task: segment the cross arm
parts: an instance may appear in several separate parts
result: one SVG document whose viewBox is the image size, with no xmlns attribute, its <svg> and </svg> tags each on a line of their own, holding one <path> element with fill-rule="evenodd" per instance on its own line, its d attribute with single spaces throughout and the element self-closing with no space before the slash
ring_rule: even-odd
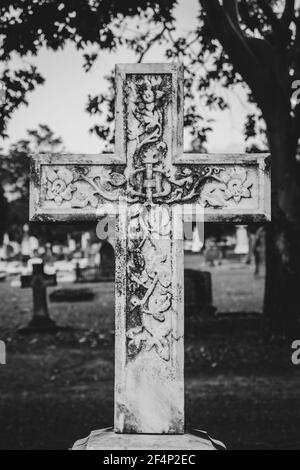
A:
<svg viewBox="0 0 300 470">
<path fill-rule="evenodd" d="M 87 155 L 63 154 L 39 154 L 31 156 L 30 163 L 30 220 L 37 222 L 79 222 L 96 221 L 104 213 L 111 213 L 117 202 L 124 193 L 125 189 L 124 162 L 113 154 Z"/>
<path fill-rule="evenodd" d="M 257 154 L 191 154 L 185 153 L 174 162 L 175 172 L 174 182 L 183 181 L 183 185 L 180 189 L 180 203 L 184 202 L 191 205 L 184 212 L 186 221 L 193 217 L 199 204 L 203 207 L 203 220 L 209 222 L 223 222 L 244 223 L 263 222 L 271 220 L 271 209 L 270 200 L 271 196 L 270 181 L 270 155 L 265 153 Z"/>
</svg>

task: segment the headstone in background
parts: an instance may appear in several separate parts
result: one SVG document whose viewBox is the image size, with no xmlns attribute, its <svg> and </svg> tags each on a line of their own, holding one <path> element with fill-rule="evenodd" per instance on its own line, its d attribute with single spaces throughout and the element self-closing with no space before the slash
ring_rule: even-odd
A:
<svg viewBox="0 0 300 470">
<path fill-rule="evenodd" d="M 48 241 L 45 246 L 44 260 L 45 264 L 49 265 L 50 266 L 54 264 L 55 260 L 55 258 L 53 254 L 51 245 Z"/>
<path fill-rule="evenodd" d="M 44 272 L 44 265 L 42 263 L 32 265 L 32 275 L 21 276 L 21 288 L 32 288 L 33 298 L 33 316 L 28 326 L 19 330 L 22 332 L 48 332 L 56 330 L 58 328 L 55 322 L 49 316 L 47 300 L 47 287 L 56 285 L 56 275 L 46 275 Z"/>
<path fill-rule="evenodd" d="M 11 254 L 10 241 L 9 236 L 6 232 L 3 236 L 3 240 L 1 249 L 0 250 L 0 258 L 4 260 L 10 259 L 9 258 Z"/>
<path fill-rule="evenodd" d="M 104 241 L 101 246 L 99 251 L 96 255 L 94 251 L 91 246 L 91 251 L 89 259 L 84 259 L 76 260 L 76 266 L 75 270 L 76 274 L 76 283 L 101 282 L 113 282 L 115 278 L 115 256 L 114 249 L 112 245 L 109 241 Z M 97 265 L 96 261 L 97 257 L 100 262 Z M 83 265 L 84 260 L 87 262 Z"/>
<path fill-rule="evenodd" d="M 53 291 L 49 296 L 50 302 L 84 302 L 91 301 L 95 298 L 95 293 L 91 289 L 87 288 L 61 288 Z"/>
<path fill-rule="evenodd" d="M 204 254 L 205 254 L 205 261 L 208 265 L 212 267 L 221 262 L 222 255 L 221 251 L 216 242 L 217 241 L 211 240 L 206 241 L 206 246 Z"/>
<path fill-rule="evenodd" d="M 262 226 L 257 229 L 253 242 L 253 253 L 255 265 L 255 270 L 254 272 L 255 276 L 259 276 L 260 272 L 260 271 L 265 260 L 266 237 L 265 229 Z"/>
<path fill-rule="evenodd" d="M 114 280 L 115 276 L 115 254 L 114 249 L 110 242 L 108 241 L 104 241 L 100 249 L 100 275 L 102 278 L 106 278 L 108 280 Z"/>
<path fill-rule="evenodd" d="M 52 251 L 55 256 L 56 259 L 59 260 L 63 260 L 64 258 L 63 245 L 59 244 L 54 244 L 52 247 Z"/>
<path fill-rule="evenodd" d="M 185 291 L 184 300 L 185 314 L 187 319 L 194 317 L 199 320 L 208 315 L 212 315 L 216 310 L 212 303 L 213 302 L 212 293 L 212 282 L 211 273 L 208 272 L 190 269 L 184 269 L 184 293 Z"/>
<path fill-rule="evenodd" d="M 21 245 L 21 249 L 22 261 L 24 266 L 28 264 L 27 263 L 31 256 L 30 244 L 29 235 L 29 228 L 28 224 L 25 224 L 23 227 L 23 233 Z"/>
<path fill-rule="evenodd" d="M 70 254 L 76 251 L 76 241 L 74 239 L 73 240 L 69 234 L 68 236 L 68 249 Z"/>
<path fill-rule="evenodd" d="M 247 255 L 249 252 L 249 238 L 246 225 L 239 225 L 237 226 L 236 227 L 236 245 L 234 251 L 235 255 Z"/>
<path fill-rule="evenodd" d="M 84 232 L 81 236 L 81 245 L 82 253 L 83 257 L 87 259 L 89 258 L 91 241 L 91 237 L 89 232 Z"/>
<path fill-rule="evenodd" d="M 193 230 L 192 248 L 191 249 L 192 252 L 196 253 L 200 252 L 203 247 L 204 243 L 199 234 L 199 231 L 196 225 Z"/>
<path fill-rule="evenodd" d="M 32 257 L 34 258 L 30 258 L 27 263 L 27 268 L 23 275 L 23 279 L 27 278 L 26 277 L 26 275 L 31 275 L 33 271 L 33 265 L 35 264 L 39 264 L 43 263 L 43 259 L 39 257 Z M 46 275 L 47 274 L 54 274 L 46 272 L 46 268 L 44 270 Z M 21 285 L 22 283 L 22 275 L 21 277 Z"/>
</svg>

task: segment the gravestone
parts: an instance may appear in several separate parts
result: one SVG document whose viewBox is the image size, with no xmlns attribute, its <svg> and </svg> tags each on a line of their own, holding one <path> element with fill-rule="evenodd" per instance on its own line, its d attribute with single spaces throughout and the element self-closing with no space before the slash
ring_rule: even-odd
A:
<svg viewBox="0 0 300 470">
<path fill-rule="evenodd" d="M 29 259 L 30 259 L 32 252 L 31 254 L 30 244 L 29 229 L 29 225 L 27 224 L 26 223 L 23 227 L 23 235 L 21 245 L 21 250 L 22 262 L 24 266 L 26 266 Z"/>
<path fill-rule="evenodd" d="M 49 298 L 51 302 L 85 302 L 94 300 L 95 294 L 91 289 L 87 288 L 78 289 L 68 288 L 61 288 L 55 290 L 50 294 Z"/>
<path fill-rule="evenodd" d="M 195 227 L 193 231 L 193 236 L 191 250 L 192 252 L 196 253 L 200 252 L 203 247 L 204 243 L 202 238 L 200 236 L 197 227 Z"/>
<path fill-rule="evenodd" d="M 44 263 L 37 263 L 32 265 L 32 275 L 25 275 L 21 276 L 21 288 L 32 288 L 33 298 L 33 316 L 28 326 L 19 330 L 22 332 L 47 332 L 57 330 L 57 325 L 49 316 L 47 300 L 47 286 L 56 286 L 56 275 L 46 275 L 44 272 Z"/>
<path fill-rule="evenodd" d="M 89 155 L 35 155 L 31 161 L 31 221 L 54 222 L 97 221 L 104 213 L 116 215 L 116 276 L 115 413 L 114 432 L 94 432 L 85 441 L 73 447 L 84 449 L 135 449 L 139 448 L 156 449 L 158 440 L 162 449 L 193 449 L 214 448 L 199 436 L 195 439 L 184 432 L 184 343 L 183 216 L 191 218 L 196 210 L 204 214 L 204 221 L 242 223 L 265 221 L 270 219 L 270 197 L 269 160 L 267 154 L 234 155 L 183 154 L 183 66 L 179 64 L 128 64 L 116 66 L 116 143 L 115 154 Z"/>
<path fill-rule="evenodd" d="M 44 260 L 45 264 L 49 266 L 53 266 L 54 262 L 56 259 L 53 253 L 51 245 L 48 241 L 45 246 Z"/>
<path fill-rule="evenodd" d="M 100 276 L 108 280 L 113 281 L 115 277 L 115 254 L 113 246 L 108 241 L 104 241 L 100 249 Z"/>
<path fill-rule="evenodd" d="M 204 318 L 208 315 L 215 313 L 216 309 L 213 305 L 211 272 L 200 271 L 191 269 L 184 269 L 184 290 L 185 294 L 184 299 L 184 308 L 186 319 L 190 319 L 191 317 L 196 320 L 200 320 Z M 188 330 L 188 320 L 186 323 L 186 327 Z"/>
<path fill-rule="evenodd" d="M 234 251 L 235 255 L 247 255 L 249 252 L 249 238 L 247 230 L 247 226 L 243 225 L 240 225 L 236 227 L 236 245 Z"/>
<path fill-rule="evenodd" d="M 84 258 L 89 259 L 91 246 L 91 237 L 89 232 L 84 232 L 81 236 L 81 246 L 82 254 Z"/>
<path fill-rule="evenodd" d="M 67 239 L 68 241 L 68 248 L 69 254 L 71 254 L 76 251 L 76 241 L 74 239 L 73 240 L 69 234 L 68 235 Z"/>
<path fill-rule="evenodd" d="M 212 267 L 221 262 L 221 251 L 216 242 L 214 241 L 208 240 L 207 245 L 205 249 L 205 261 L 208 265 Z"/>
<path fill-rule="evenodd" d="M 79 263 L 76 264 L 76 283 L 104 282 L 113 282 L 115 279 L 115 255 L 113 246 L 108 241 L 104 241 L 100 249 L 100 265 L 91 266 L 87 266 L 83 268 L 80 267 Z"/>
<path fill-rule="evenodd" d="M 10 255 L 11 255 L 10 248 L 10 242 L 9 235 L 6 233 L 4 233 L 3 237 L 3 241 L 1 251 L 0 249 L 1 254 L 1 258 L 5 260 L 9 259 Z"/>
</svg>

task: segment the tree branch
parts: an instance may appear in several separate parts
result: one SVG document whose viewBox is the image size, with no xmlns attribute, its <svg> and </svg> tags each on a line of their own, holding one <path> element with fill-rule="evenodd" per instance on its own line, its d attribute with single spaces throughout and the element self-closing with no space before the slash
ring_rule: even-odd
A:
<svg viewBox="0 0 300 470">
<path fill-rule="evenodd" d="M 285 7 L 283 13 L 281 17 L 281 21 L 283 25 L 285 28 L 289 28 L 290 25 L 293 20 L 294 20 L 295 16 L 295 0 L 285 0 Z"/>
<path fill-rule="evenodd" d="M 292 130 L 294 135 L 294 140 L 295 140 L 294 144 L 297 146 L 300 135 L 300 103 L 295 107 L 294 111 L 293 128 Z"/>
<path fill-rule="evenodd" d="M 238 22 L 232 20 L 225 8 L 220 5 L 219 0 L 200 0 L 200 3 L 207 13 L 210 24 L 216 35 L 223 45 L 223 40 L 228 46 L 231 45 L 238 49 L 238 46 L 242 46 L 245 57 L 245 62 L 250 61 L 253 65 L 258 66 L 257 59 L 249 47 L 241 30 Z M 236 0 L 225 0 L 228 9 L 229 3 Z M 230 10 L 232 15 L 233 13 L 232 8 Z M 231 42 L 235 40 L 235 43 Z"/>
<path fill-rule="evenodd" d="M 299 15 L 295 18 L 296 30 L 296 36 L 294 45 L 295 67 L 295 79 L 300 79 L 300 13 L 297 14 Z"/>
<path fill-rule="evenodd" d="M 238 9 L 238 4 L 237 0 L 223 0 L 223 6 L 225 10 L 236 27 L 240 28 L 239 24 Z"/>
<path fill-rule="evenodd" d="M 156 35 L 153 38 L 149 40 L 147 46 L 141 53 L 138 60 L 138 64 L 142 62 L 144 57 L 153 45 L 157 41 L 162 38 L 163 34 L 164 36 L 165 31 L 169 29 L 167 25 L 165 24 L 164 23 L 162 30 Z"/>
<path fill-rule="evenodd" d="M 272 27 L 274 34 L 278 35 L 280 39 L 281 38 L 285 32 L 285 29 L 281 21 L 276 15 L 270 5 L 263 0 L 257 0 L 257 3 L 260 8 L 268 20 L 271 27 Z"/>
<path fill-rule="evenodd" d="M 274 79 L 275 69 L 274 52 L 272 47 L 265 39 L 251 38 L 247 37 L 241 29 L 239 23 L 236 23 L 236 17 L 233 8 L 233 0 L 226 1 L 227 12 L 225 8 L 224 0 L 222 7 L 219 0 L 200 0 L 200 3 L 206 12 L 207 18 L 216 37 L 220 42 L 236 70 L 243 78 L 250 88 L 256 101 L 264 113 L 272 114 L 275 103 L 274 97 L 278 94 L 274 87 Z M 234 22 L 231 18 L 235 18 Z"/>
</svg>

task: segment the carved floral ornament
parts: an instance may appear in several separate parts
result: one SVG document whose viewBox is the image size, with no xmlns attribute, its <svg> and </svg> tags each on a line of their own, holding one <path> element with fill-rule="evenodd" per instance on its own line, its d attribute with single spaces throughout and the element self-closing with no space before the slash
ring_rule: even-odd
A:
<svg viewBox="0 0 300 470">
<path fill-rule="evenodd" d="M 233 168 L 229 171 L 223 173 L 221 177 L 221 181 L 223 184 L 220 189 L 224 192 L 224 199 L 227 200 L 233 198 L 236 203 L 240 202 L 242 198 L 250 198 L 251 196 L 250 188 L 252 187 L 253 183 L 250 179 L 247 178 L 247 172 L 245 168 L 238 167 L 240 168 Z"/>
<path fill-rule="evenodd" d="M 126 179 L 124 175 L 110 170 L 106 173 L 102 173 L 97 176 L 90 176 L 90 168 L 82 166 L 75 166 L 68 168 L 60 165 L 59 169 L 47 168 L 45 177 L 46 179 L 46 200 L 54 201 L 57 205 L 61 205 L 64 201 L 70 201 L 72 208 L 83 208 L 89 205 L 94 208 L 99 207 L 99 197 L 103 198 L 110 201 L 118 201 L 120 193 L 115 194 L 116 190 L 121 187 L 126 183 Z M 85 194 L 80 189 L 79 182 L 87 183 L 93 191 Z"/>
<path fill-rule="evenodd" d="M 129 214 L 129 227 L 135 233 L 135 237 L 128 236 L 128 262 L 127 267 L 128 281 L 128 318 L 134 318 L 134 326 L 130 327 L 126 333 L 127 338 L 128 358 L 132 359 L 143 350 L 147 352 L 154 349 L 161 359 L 169 362 L 170 356 L 170 340 L 172 336 L 172 332 L 170 319 L 173 314 L 172 305 L 173 298 L 172 291 L 172 271 L 170 261 L 170 252 L 171 242 L 168 236 L 164 241 L 157 239 L 156 234 L 164 236 L 168 235 L 171 223 L 168 209 L 163 209 L 163 224 L 156 219 L 162 216 L 161 211 L 156 209 L 161 206 L 147 208 L 137 205 L 131 207 Z"/>
<path fill-rule="evenodd" d="M 167 98 L 170 87 L 170 83 L 167 76 L 153 75 L 145 77 L 141 75 L 133 78 L 125 84 L 125 92 L 128 114 L 128 120 L 130 124 L 127 128 L 127 137 L 129 141 L 136 141 L 136 150 L 147 144 L 157 142 L 162 135 L 163 127 L 163 109 L 167 102 Z"/>
<path fill-rule="evenodd" d="M 152 203 L 165 203 L 169 204 L 197 200 L 205 207 L 226 207 L 227 203 L 231 199 L 238 203 L 244 198 L 251 198 L 251 189 L 253 182 L 248 176 L 246 168 L 239 168 L 205 167 L 201 170 L 193 172 L 190 168 L 181 168 L 177 173 L 175 178 L 159 166 L 153 168 L 153 174 L 160 183 L 160 190 L 153 192 Z M 143 190 L 143 180 L 137 184 L 135 180 L 136 176 L 145 174 L 145 168 L 139 168 L 126 177 L 124 174 L 109 171 L 107 175 L 91 176 L 88 168 L 76 167 L 71 169 L 62 166 L 57 170 L 47 167 L 46 176 L 46 189 L 45 200 L 54 201 L 59 207 L 64 202 L 70 202 L 72 208 L 83 208 L 89 205 L 94 208 L 98 207 L 100 203 L 99 197 L 109 201 L 117 201 L 121 197 L 126 199 L 128 203 L 147 202 L 147 194 Z M 79 186 L 80 181 L 90 185 L 91 191 L 89 195 L 81 193 Z M 117 189 L 125 186 L 129 181 L 127 192 L 119 193 Z M 206 186 L 207 181 L 211 184 Z"/>
<path fill-rule="evenodd" d="M 76 191 L 76 187 L 73 183 L 73 173 L 66 168 L 60 168 L 57 172 L 48 167 L 46 177 L 47 182 L 46 185 L 46 200 L 54 200 L 57 205 L 61 205 L 63 201 L 71 201 L 73 196 L 73 192 Z"/>
</svg>

